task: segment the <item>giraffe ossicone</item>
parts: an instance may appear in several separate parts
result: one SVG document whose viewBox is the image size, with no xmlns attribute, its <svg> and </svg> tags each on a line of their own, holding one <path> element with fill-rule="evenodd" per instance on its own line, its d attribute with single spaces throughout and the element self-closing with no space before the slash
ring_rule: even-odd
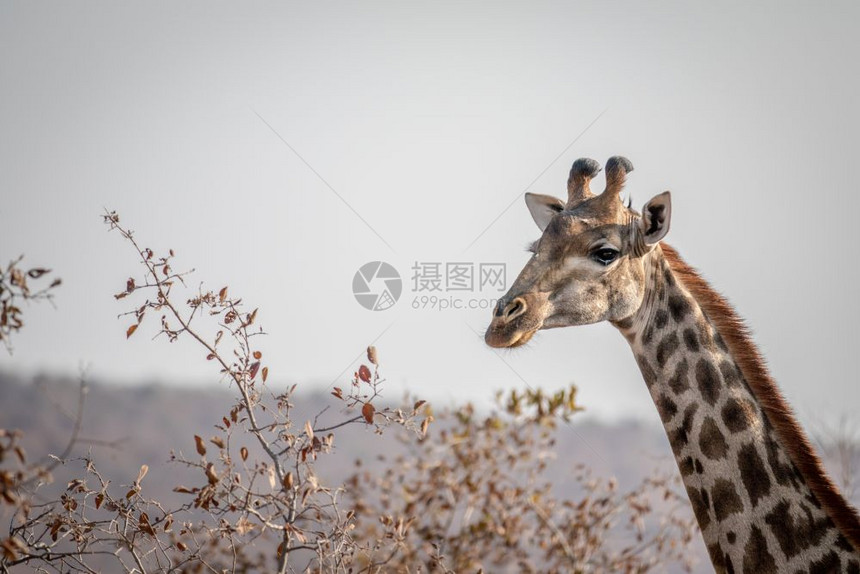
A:
<svg viewBox="0 0 860 574">
<path fill-rule="evenodd" d="M 500 299 L 484 338 L 492 347 L 515 347 L 527 343 L 538 330 L 610 321 L 627 339 L 661 418 L 716 572 L 753 572 L 760 574 L 783 572 L 847 572 L 860 574 L 860 518 L 827 476 L 810 443 L 778 389 L 742 321 L 729 304 L 680 258 L 677 252 L 663 242 L 671 222 L 671 194 L 665 191 L 647 202 L 640 213 L 623 204 L 619 195 L 633 164 L 618 155 L 606 162 L 606 190 L 594 196 L 589 185 L 601 168 L 595 160 L 579 159 L 574 163 L 569 177 L 567 202 L 546 195 L 526 194 L 526 205 L 543 235 L 531 247 L 532 256 L 505 296 Z"/>
</svg>

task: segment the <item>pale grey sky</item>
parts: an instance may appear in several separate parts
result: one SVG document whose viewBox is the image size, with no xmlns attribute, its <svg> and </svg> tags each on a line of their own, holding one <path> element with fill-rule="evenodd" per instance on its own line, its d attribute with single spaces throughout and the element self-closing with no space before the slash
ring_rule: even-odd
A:
<svg viewBox="0 0 860 574">
<path fill-rule="evenodd" d="M 407 389 L 435 400 L 471 398 L 485 403 L 498 388 L 579 384 L 583 405 L 599 416 L 657 418 L 625 340 L 607 325 L 544 332 L 526 348 L 498 355 L 479 339 L 491 315 L 487 310 L 437 312 L 412 309 L 411 267 L 416 262 L 506 262 L 510 281 L 527 259 L 524 246 L 538 235 L 520 195 L 534 179 L 531 191 L 564 195 L 568 168 L 575 158 L 626 155 L 637 166 L 628 186 L 637 207 L 663 189 L 673 190 L 673 223 L 668 240 L 745 315 L 787 396 L 805 420 L 859 415 L 860 397 L 856 364 L 860 307 L 856 295 L 858 238 L 856 169 L 860 131 L 858 3 L 606 3 L 139 3 L 65 3 L 3 2 L 0 16 L 0 258 L 26 253 L 30 263 L 52 266 L 64 280 L 55 309 L 31 307 L 13 357 L 0 356 L 0 368 L 71 373 L 90 363 L 93 376 L 126 382 L 144 380 L 212 382 L 217 376 L 191 343 L 150 342 L 156 322 L 149 322 L 128 342 L 116 315 L 128 308 L 111 297 L 136 269 L 131 251 L 99 222 L 103 207 L 116 209 L 147 245 L 177 250 L 179 262 L 198 268 L 196 279 L 216 288 L 224 284 L 257 306 L 269 336 L 261 343 L 276 382 L 332 381 L 385 328 L 377 344 L 392 399 Z M 390 262 L 405 279 L 402 299 L 388 311 L 367 312 L 351 296 L 352 278 L 359 266 L 374 259 Z M 259 113 L 369 225 L 375 234 L 257 117 Z M 467 246 L 501 213 L 497 221 L 467 250 Z M 592 122 L 570 149 L 550 163 Z"/>
</svg>

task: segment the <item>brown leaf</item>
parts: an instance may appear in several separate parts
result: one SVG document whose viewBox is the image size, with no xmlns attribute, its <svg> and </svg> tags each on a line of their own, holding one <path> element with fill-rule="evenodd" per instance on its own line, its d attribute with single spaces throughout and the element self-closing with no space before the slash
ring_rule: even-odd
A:
<svg viewBox="0 0 860 574">
<path fill-rule="evenodd" d="M 261 359 L 262 355 L 263 354 L 259 351 L 254 351 L 253 355 L 254 359 L 258 359 L 257 360 Z"/>
<path fill-rule="evenodd" d="M 176 547 L 179 551 L 184 552 L 187 548 L 187 547 L 184 543 L 177 541 L 176 543 Z"/>
<path fill-rule="evenodd" d="M 420 407 L 426 403 L 426 401 L 424 400 L 420 400 L 416 402 L 413 407 L 413 410 L 417 411 Z"/>
<path fill-rule="evenodd" d="M 261 362 L 257 361 L 250 365 L 249 374 L 250 378 L 253 380 L 256 376 L 260 367 L 260 363 Z"/>
<path fill-rule="evenodd" d="M 50 269 L 38 268 L 33 268 L 35 269 L 30 269 L 27 273 L 29 277 L 33 279 L 37 279 L 43 275 L 50 272 Z"/>
<path fill-rule="evenodd" d="M 367 357 L 370 363 L 375 364 L 373 365 L 378 365 L 378 361 L 377 352 L 375 346 L 370 345 L 367 349 Z"/>
<path fill-rule="evenodd" d="M 243 446 L 240 450 L 240 455 L 243 461 L 246 461 L 248 457 L 248 450 L 247 448 Z"/>
<path fill-rule="evenodd" d="M 219 448 L 223 449 L 225 447 L 225 443 L 224 442 L 221 438 L 217 436 L 214 436 L 210 438 L 210 442 L 214 444 Z"/>
<path fill-rule="evenodd" d="M 288 490 L 292 489 L 294 484 L 294 480 L 292 472 L 288 472 L 284 477 L 283 483 L 284 489 Z"/>
<path fill-rule="evenodd" d="M 263 382 L 267 382 L 266 381 L 268 377 L 268 371 L 269 371 L 268 367 L 264 367 L 262 370 L 262 374 L 261 374 Z"/>
<path fill-rule="evenodd" d="M 206 454 L 206 450 L 204 442 L 202 438 L 198 435 L 194 435 L 196 445 L 196 449 L 199 455 L 203 456 Z"/>
<path fill-rule="evenodd" d="M 152 536 L 155 536 L 155 532 L 150 523 L 147 513 L 142 512 L 139 518 L 139 529 L 143 532 Z"/>
<path fill-rule="evenodd" d="M 208 463 L 205 469 L 205 473 L 209 483 L 213 485 L 218 483 L 219 479 L 215 470 L 215 467 L 213 463 Z"/>
<path fill-rule="evenodd" d="M 365 403 L 362 408 L 362 414 L 364 418 L 368 424 L 373 424 L 373 419 L 375 412 L 375 407 L 370 403 Z"/>
<path fill-rule="evenodd" d="M 226 286 L 219 291 L 219 301 L 223 303 L 226 299 L 228 291 L 228 287 Z"/>
<path fill-rule="evenodd" d="M 127 339 L 135 332 L 138 327 L 138 324 L 133 324 L 128 328 L 126 333 Z"/>
<path fill-rule="evenodd" d="M 434 420 L 432 416 L 429 416 L 422 421 L 421 428 L 422 436 L 426 436 L 428 428 L 429 428 L 429 424 Z"/>
<path fill-rule="evenodd" d="M 365 365 L 361 365 L 358 371 L 359 378 L 364 382 L 369 383 L 371 379 L 371 372 L 369 368 Z"/>
<path fill-rule="evenodd" d="M 308 420 L 305 424 L 304 428 L 305 432 L 308 437 L 309 441 L 313 439 L 314 435 L 313 429 L 310 421 Z"/>
<path fill-rule="evenodd" d="M 105 496 L 103 493 L 99 493 L 95 498 L 95 505 L 96 509 L 99 509 L 105 498 Z"/>
</svg>

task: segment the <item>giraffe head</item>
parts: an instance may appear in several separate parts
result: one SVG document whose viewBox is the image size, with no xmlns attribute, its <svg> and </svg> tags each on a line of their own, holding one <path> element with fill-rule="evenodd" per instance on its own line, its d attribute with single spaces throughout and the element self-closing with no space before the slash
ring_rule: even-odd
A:
<svg viewBox="0 0 860 574">
<path fill-rule="evenodd" d="M 642 258 L 668 233 L 671 210 L 670 193 L 665 192 L 654 197 L 645 205 L 641 215 L 622 203 L 620 193 L 632 165 L 626 158 L 616 156 L 608 160 L 606 168 L 606 187 L 602 194 L 592 195 L 589 182 L 600 170 L 599 163 L 591 159 L 579 159 L 573 165 L 568 182 L 568 203 L 549 196 L 526 193 L 526 203 L 543 236 L 531 246 L 532 256 L 505 296 L 500 299 L 485 335 L 486 343 L 494 347 L 514 347 L 524 344 L 540 329 L 589 324 L 606 320 L 618 321 L 633 315 L 642 303 L 645 291 L 645 272 Z"/>
</svg>

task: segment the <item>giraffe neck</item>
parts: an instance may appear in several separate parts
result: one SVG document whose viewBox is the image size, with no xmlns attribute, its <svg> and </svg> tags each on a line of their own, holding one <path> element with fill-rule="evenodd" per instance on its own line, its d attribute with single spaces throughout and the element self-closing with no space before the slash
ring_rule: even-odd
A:
<svg viewBox="0 0 860 574">
<path fill-rule="evenodd" d="M 798 460 L 796 442 L 809 449 L 804 433 L 795 425 L 786 406 L 784 414 L 795 437 L 786 435 L 784 420 L 773 420 L 783 401 L 775 387 L 766 387 L 767 397 L 743 357 L 758 359 L 758 352 L 741 332 L 742 349 L 727 332 L 714 311 L 701 301 L 704 282 L 694 288 L 691 277 L 701 281 L 671 250 L 658 247 L 645 256 L 646 289 L 643 304 L 633 316 L 616 324 L 629 342 L 661 418 L 712 561 L 717 572 L 860 572 L 860 554 L 857 550 L 857 517 L 818 467 L 804 473 L 797 467 L 812 464 L 806 459 Z M 765 383 L 772 384 L 764 370 Z"/>
</svg>

